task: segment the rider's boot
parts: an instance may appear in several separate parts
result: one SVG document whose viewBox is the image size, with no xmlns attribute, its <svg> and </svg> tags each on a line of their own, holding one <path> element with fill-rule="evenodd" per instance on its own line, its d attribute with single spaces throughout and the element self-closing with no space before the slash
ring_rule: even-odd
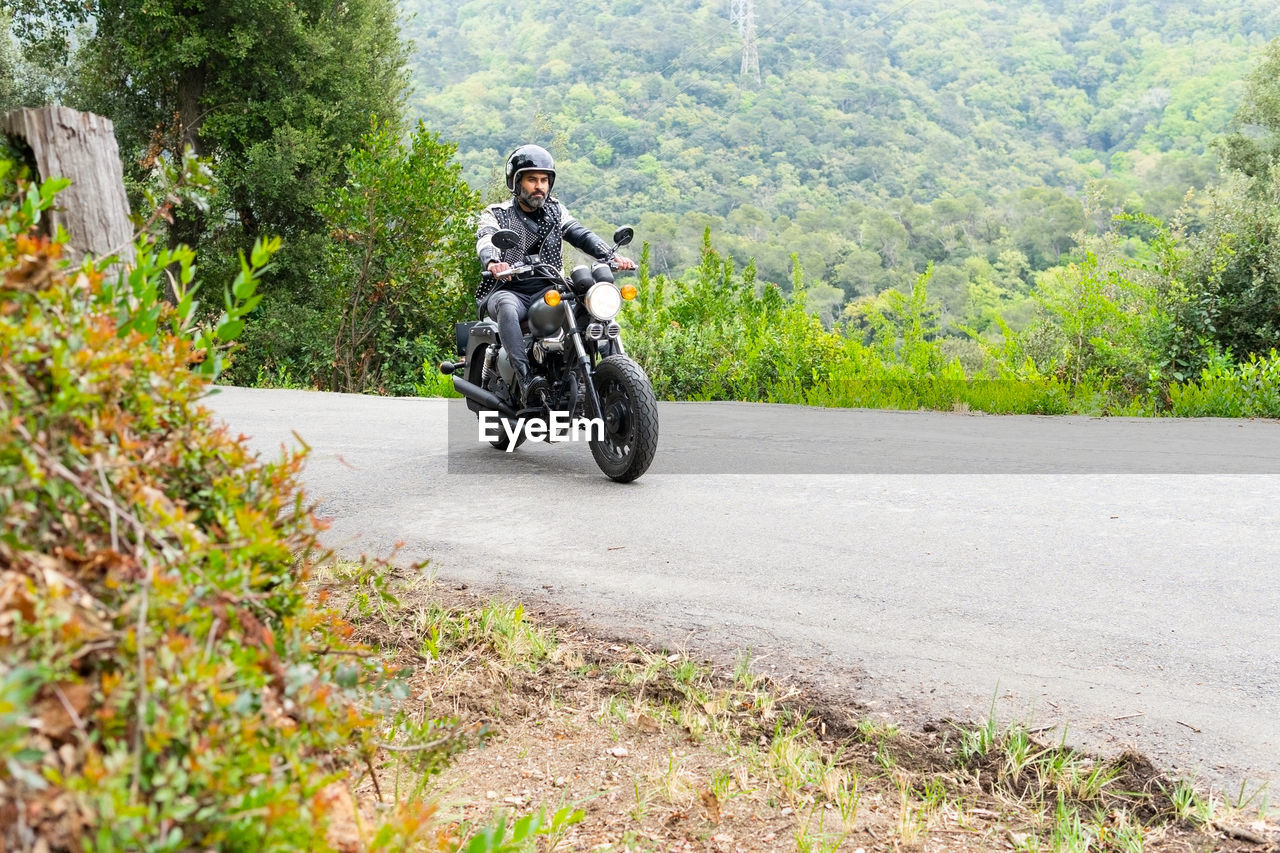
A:
<svg viewBox="0 0 1280 853">
<path fill-rule="evenodd" d="M 543 396 L 549 387 L 545 378 L 527 371 L 516 371 L 516 382 L 522 409 L 540 406 L 544 403 Z"/>
</svg>

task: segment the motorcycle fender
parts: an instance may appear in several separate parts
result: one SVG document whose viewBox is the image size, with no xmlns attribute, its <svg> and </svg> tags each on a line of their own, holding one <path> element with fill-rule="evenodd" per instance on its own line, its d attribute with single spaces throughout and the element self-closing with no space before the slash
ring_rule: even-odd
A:
<svg viewBox="0 0 1280 853">
<path fill-rule="evenodd" d="M 481 347 L 488 345 L 498 346 L 497 325 L 491 321 L 486 320 L 465 324 L 458 324 L 470 326 L 466 341 L 466 352 L 468 364 L 470 363 Z"/>
<path fill-rule="evenodd" d="M 465 356 L 468 350 L 468 343 L 470 334 L 473 328 L 478 325 L 479 320 L 459 323 L 455 324 L 455 335 L 456 351 L 459 356 Z"/>
<path fill-rule="evenodd" d="M 465 343 L 465 352 L 467 365 L 466 378 L 476 384 L 480 384 L 480 374 L 483 358 L 483 348 L 487 345 L 497 346 L 497 326 L 491 319 L 458 324 L 458 328 L 468 327 Z M 468 409 L 475 412 L 482 411 L 482 405 L 468 398 L 466 404 Z"/>
</svg>

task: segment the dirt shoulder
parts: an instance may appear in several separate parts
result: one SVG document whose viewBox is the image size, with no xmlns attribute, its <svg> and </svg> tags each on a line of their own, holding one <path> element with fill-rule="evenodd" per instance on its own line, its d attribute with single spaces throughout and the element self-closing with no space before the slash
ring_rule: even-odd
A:
<svg viewBox="0 0 1280 853">
<path fill-rule="evenodd" d="M 362 776 L 354 792 L 365 809 L 386 808 L 407 790 L 429 790 L 437 805 L 433 832 L 444 850 L 488 834 L 485 849 L 630 850 L 1276 850 L 1280 827 L 1266 816 L 1266 791 L 1244 792 L 1234 799 L 1167 778 L 1136 753 L 1108 762 L 1042 742 L 1019 726 L 998 727 L 993 721 L 933 721 L 909 729 L 806 688 L 758 675 L 745 657 L 716 663 L 601 635 L 565 612 L 530 615 L 521 606 L 400 569 L 377 591 L 335 576 L 320 585 L 357 628 L 355 638 L 393 656 L 412 688 L 399 712 L 417 720 L 436 719 L 456 734 L 457 753 L 442 771 L 426 774 L 392 753 Z M 520 817 L 529 840 L 510 843 Z"/>
</svg>

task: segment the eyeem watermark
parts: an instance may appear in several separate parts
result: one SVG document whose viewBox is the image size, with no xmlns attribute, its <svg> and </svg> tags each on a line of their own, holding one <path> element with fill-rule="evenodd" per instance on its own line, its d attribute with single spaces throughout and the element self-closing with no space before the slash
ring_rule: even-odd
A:
<svg viewBox="0 0 1280 853">
<path fill-rule="evenodd" d="M 604 440 L 605 426 L 602 418 L 571 418 L 568 412 L 551 410 L 549 420 L 535 419 L 526 419 L 516 422 L 501 416 L 498 412 L 487 410 L 479 413 L 478 426 L 478 436 L 480 441 L 490 442 L 497 441 L 505 434 L 507 441 L 505 452 L 511 452 L 515 449 L 517 437 L 523 432 L 526 439 L 533 441 L 545 440 L 551 442 Z"/>
</svg>

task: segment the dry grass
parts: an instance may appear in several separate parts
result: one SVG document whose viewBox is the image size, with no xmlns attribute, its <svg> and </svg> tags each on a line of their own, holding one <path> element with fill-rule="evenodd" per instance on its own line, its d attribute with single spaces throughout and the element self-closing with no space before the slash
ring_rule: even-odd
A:
<svg viewBox="0 0 1280 853">
<path fill-rule="evenodd" d="M 410 787 L 426 786 L 439 803 L 437 843 L 449 850 L 503 819 L 541 815 L 541 839 L 501 849 L 558 850 L 948 850 L 1264 850 L 1280 837 L 1274 824 L 1235 808 L 1167 780 L 1137 755 L 1108 764 L 1033 740 L 1019 727 L 936 725 L 930 731 L 908 732 L 828 707 L 808 705 L 800 692 L 754 674 L 745 658 L 727 673 L 681 654 L 635 647 L 593 635 L 586 627 L 538 625 L 517 605 L 476 599 L 413 573 L 390 582 L 338 571 L 323 586 L 357 627 L 357 638 L 393 656 L 411 673 L 409 698 L 400 711 L 418 720 L 448 717 L 473 743 L 437 775 L 414 774 L 393 754 L 365 775 L 355 791 L 362 803 L 389 802 Z"/>
</svg>

